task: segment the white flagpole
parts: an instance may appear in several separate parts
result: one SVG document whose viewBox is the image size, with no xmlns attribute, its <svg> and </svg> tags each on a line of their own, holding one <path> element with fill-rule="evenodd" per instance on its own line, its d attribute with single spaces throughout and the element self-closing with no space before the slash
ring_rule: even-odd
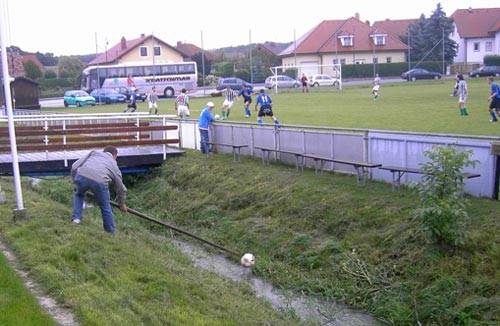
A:
<svg viewBox="0 0 500 326">
<path fill-rule="evenodd" d="M 22 190 L 21 185 L 19 165 L 18 159 L 17 146 L 13 116 L 12 101 L 10 86 L 10 82 L 14 79 L 9 76 L 7 55 L 6 42 L 7 42 L 6 35 L 6 0 L 0 0 L 1 6 L 0 11 L 2 14 L 0 21 L 0 38 L 1 54 L 3 78 L 4 95 L 5 104 L 8 120 L 8 125 L 10 145 L 12 157 L 12 162 L 17 209 L 13 212 L 15 217 L 22 217 L 25 213 Z"/>
</svg>

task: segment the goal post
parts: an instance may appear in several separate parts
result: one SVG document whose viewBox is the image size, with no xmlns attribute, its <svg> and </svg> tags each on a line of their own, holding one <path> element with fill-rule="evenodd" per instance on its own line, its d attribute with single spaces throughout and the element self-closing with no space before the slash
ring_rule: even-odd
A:
<svg viewBox="0 0 500 326">
<path fill-rule="evenodd" d="M 279 75 L 287 75 L 295 79 L 300 80 L 302 73 L 306 75 L 309 80 L 312 75 L 320 74 L 329 76 L 335 79 L 334 83 L 340 91 L 342 88 L 342 68 L 341 64 L 327 64 L 323 65 L 315 64 L 310 64 L 308 65 L 300 65 L 282 66 L 278 66 L 270 67 L 271 72 L 274 77 L 274 87 L 275 93 L 278 93 L 278 89 L 279 89 L 277 80 Z"/>
</svg>

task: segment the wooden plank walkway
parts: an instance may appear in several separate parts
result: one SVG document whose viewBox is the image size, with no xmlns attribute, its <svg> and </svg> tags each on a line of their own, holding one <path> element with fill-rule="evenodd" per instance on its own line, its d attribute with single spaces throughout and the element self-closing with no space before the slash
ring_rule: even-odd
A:
<svg viewBox="0 0 500 326">
<path fill-rule="evenodd" d="M 40 175 L 62 175 L 69 174 L 72 163 L 89 152 L 89 150 L 73 150 L 71 151 L 37 152 L 19 153 L 19 162 L 21 175 L 29 175 L 33 176 Z M 164 161 L 163 145 L 153 145 L 149 146 L 118 147 L 118 156 L 117 161 L 119 166 L 123 173 L 133 173 L 144 172 L 153 167 L 161 165 Z M 12 175 L 12 158 L 11 154 L 0 154 L 0 174 L 5 176 Z M 181 155 L 185 152 L 179 148 L 166 146 L 166 158 Z M 103 150 L 101 148 L 96 150 Z"/>
</svg>

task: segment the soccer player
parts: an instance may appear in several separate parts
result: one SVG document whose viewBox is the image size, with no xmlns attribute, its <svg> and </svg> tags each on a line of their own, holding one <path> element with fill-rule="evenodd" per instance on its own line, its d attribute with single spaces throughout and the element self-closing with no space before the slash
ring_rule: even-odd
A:
<svg viewBox="0 0 500 326">
<path fill-rule="evenodd" d="M 468 92 L 467 85 L 462 74 L 459 74 L 457 77 L 459 81 L 458 85 L 458 89 L 457 93 L 459 98 L 458 103 L 459 103 L 460 115 L 463 116 L 468 116 L 467 107 L 466 109 L 465 103 L 467 99 Z"/>
<path fill-rule="evenodd" d="M 183 88 L 180 95 L 178 95 L 175 101 L 175 109 L 177 113 L 177 115 L 181 118 L 189 117 L 190 116 L 189 105 L 189 96 L 185 93 L 187 92 L 185 88 Z"/>
<path fill-rule="evenodd" d="M 157 103 L 158 99 L 158 95 L 157 95 L 155 87 L 153 86 L 151 91 L 147 96 L 149 109 L 149 113 L 151 114 L 154 107 L 154 111 L 156 115 L 158 112 L 158 107 Z"/>
<path fill-rule="evenodd" d="M 224 95 L 225 99 L 223 103 L 221 111 L 222 116 L 222 120 L 225 120 L 229 118 L 230 111 L 238 94 L 238 93 L 234 91 L 228 86 L 222 93 Z"/>
<path fill-rule="evenodd" d="M 376 74 L 374 79 L 373 82 L 373 86 L 372 91 L 373 99 L 376 100 L 378 99 L 380 86 L 380 79 L 378 74 Z"/>
<path fill-rule="evenodd" d="M 308 84 L 308 80 L 307 76 L 303 72 L 301 79 L 300 78 L 302 85 L 302 91 L 303 93 L 306 92 L 308 93 L 309 91 Z"/>
<path fill-rule="evenodd" d="M 280 128 L 281 126 L 278 119 L 273 115 L 272 106 L 272 100 L 270 96 L 266 94 L 264 89 L 261 89 L 256 101 L 255 108 L 256 112 L 258 108 L 260 105 L 260 108 L 258 112 L 258 116 L 257 121 L 260 127 L 261 126 L 263 125 L 263 117 L 266 116 L 270 116 L 274 122 L 276 128 Z"/>
<path fill-rule="evenodd" d="M 137 108 L 136 104 L 137 96 L 137 88 L 133 87 L 135 88 L 132 88 L 132 92 L 129 99 L 129 103 L 124 111 L 125 112 L 135 112 Z"/>
<path fill-rule="evenodd" d="M 498 114 L 500 117 L 500 89 L 499 85 L 494 82 L 494 78 L 489 76 L 488 81 L 489 86 L 490 84 L 490 94 L 489 99 L 490 103 L 489 108 L 489 112 L 491 116 L 490 122 L 496 122 L 498 121 L 497 116 Z"/>
<path fill-rule="evenodd" d="M 244 101 L 245 117 L 248 118 L 251 116 L 250 105 L 252 101 L 251 95 L 253 92 L 251 86 L 246 86 L 248 87 L 243 87 L 240 91 L 238 96 L 243 96 Z"/>
</svg>

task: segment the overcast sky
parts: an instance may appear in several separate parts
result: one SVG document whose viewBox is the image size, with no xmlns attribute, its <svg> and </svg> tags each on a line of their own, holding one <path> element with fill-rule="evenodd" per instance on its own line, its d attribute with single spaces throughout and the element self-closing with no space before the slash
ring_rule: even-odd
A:
<svg viewBox="0 0 500 326">
<path fill-rule="evenodd" d="M 253 42 L 274 41 L 283 42 L 292 41 L 294 28 L 297 38 L 323 20 L 348 18 L 358 12 L 363 20 L 373 21 L 388 18 L 395 19 L 416 18 L 423 12 L 427 17 L 440 1 L 430 0 L 406 1 L 368 0 L 334 1 L 336 0 L 276 1 L 269 0 L 237 1 L 220 0 L 216 1 L 164 1 L 143 0 L 137 1 L 125 0 L 117 1 L 95 0 L 78 1 L 70 0 L 7 0 L 9 9 L 10 44 L 19 46 L 24 50 L 30 51 L 51 52 L 57 55 L 94 53 L 96 49 L 95 34 L 97 32 L 98 47 L 100 52 L 104 50 L 105 40 L 109 41 L 110 46 L 118 42 L 123 35 L 128 39 L 139 37 L 141 33 L 153 34 L 172 45 L 179 41 L 189 42 L 201 46 L 201 31 L 203 31 L 204 48 L 208 49 L 249 43 L 249 29 Z M 479 8 L 500 6 L 500 0 L 442 0 L 442 4 L 446 13 L 450 15 L 458 8 Z"/>
</svg>

